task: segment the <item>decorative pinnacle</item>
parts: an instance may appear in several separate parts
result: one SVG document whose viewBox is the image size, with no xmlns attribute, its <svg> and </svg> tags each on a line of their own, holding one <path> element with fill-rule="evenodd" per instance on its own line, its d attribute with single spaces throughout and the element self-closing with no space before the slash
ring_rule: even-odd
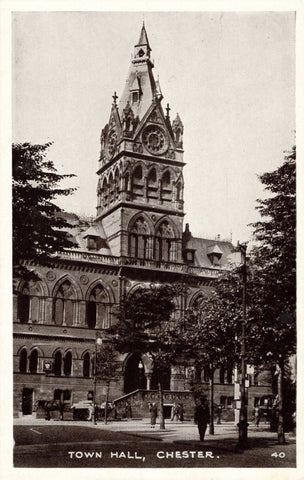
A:
<svg viewBox="0 0 304 480">
<path fill-rule="evenodd" d="M 169 119 L 169 113 L 171 109 L 169 106 L 169 103 L 167 103 L 166 112 L 166 118 Z"/>
<path fill-rule="evenodd" d="M 117 102 L 115 101 L 119 98 L 118 97 L 116 93 L 116 92 L 115 90 L 113 97 L 112 95 L 113 101 L 113 105 L 116 106 L 117 106 Z"/>
</svg>

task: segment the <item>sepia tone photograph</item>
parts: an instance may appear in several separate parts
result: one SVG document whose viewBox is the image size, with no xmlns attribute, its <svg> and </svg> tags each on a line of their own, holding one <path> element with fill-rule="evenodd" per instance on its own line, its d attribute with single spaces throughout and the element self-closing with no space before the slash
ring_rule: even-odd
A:
<svg viewBox="0 0 304 480">
<path fill-rule="evenodd" d="M 65 11 L 12 11 L 12 209 L 13 231 L 13 468 L 202 469 L 237 468 L 296 469 L 297 394 L 296 373 L 296 11 L 193 11 L 148 12 Z"/>
</svg>

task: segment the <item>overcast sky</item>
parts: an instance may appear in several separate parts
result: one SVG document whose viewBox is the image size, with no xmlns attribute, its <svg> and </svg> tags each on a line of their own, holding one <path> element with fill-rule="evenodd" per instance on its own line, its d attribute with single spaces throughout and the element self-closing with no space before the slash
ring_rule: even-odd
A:
<svg viewBox="0 0 304 480">
<path fill-rule="evenodd" d="M 293 12 L 221 13 L 199 12 L 160 13 L 46 12 L 18 13 L 13 14 L 13 141 L 20 142 L 44 143 L 54 141 L 49 153 L 61 173 L 75 173 L 78 177 L 72 182 L 79 187 L 77 194 L 59 201 L 62 208 L 80 214 L 95 215 L 98 156 L 100 151 L 99 140 L 101 130 L 108 121 L 114 89 L 120 97 L 126 78 L 132 53 L 144 19 L 155 65 L 154 76 L 158 75 L 164 98 L 163 107 L 170 103 L 172 120 L 178 112 L 184 124 L 185 196 L 185 218 L 194 236 L 213 238 L 218 234 L 225 238 L 244 241 L 250 239 L 251 229 L 246 225 L 259 218 L 255 208 L 255 201 L 264 192 L 256 174 L 274 170 L 283 161 L 284 151 L 290 149 L 295 141 L 295 16 Z"/>
</svg>

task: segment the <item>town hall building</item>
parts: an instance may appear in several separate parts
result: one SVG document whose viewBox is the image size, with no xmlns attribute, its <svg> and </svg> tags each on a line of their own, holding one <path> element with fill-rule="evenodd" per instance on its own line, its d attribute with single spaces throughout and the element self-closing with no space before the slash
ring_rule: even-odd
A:
<svg viewBox="0 0 304 480">
<path fill-rule="evenodd" d="M 97 211 L 93 221 L 70 214 L 66 214 L 68 221 L 75 226 L 71 231 L 75 248 L 57 254 L 44 266 L 32 262 L 27 266 L 40 277 L 36 282 L 27 282 L 17 279 L 14 300 L 14 414 L 18 416 L 34 414 L 43 402 L 61 400 L 68 406 L 83 400 L 92 399 L 94 386 L 93 359 L 97 334 L 102 337 L 115 320 L 115 308 L 123 297 L 131 294 L 140 286 L 177 283 L 182 286 L 176 300 L 176 319 L 187 308 L 198 306 L 201 298 L 237 252 L 230 240 L 194 238 L 187 223 L 184 227 L 184 161 L 183 140 L 184 126 L 179 114 L 170 119 L 170 107 L 162 108 L 163 97 L 159 82 L 154 79 L 150 45 L 144 24 L 132 58 L 126 83 L 119 98 L 114 92 L 109 120 L 101 132 L 97 176 Z M 127 400 L 131 405 L 135 416 L 148 416 L 147 404 L 157 398 L 157 384 L 150 357 L 136 352 L 128 352 L 119 356 L 121 368 L 119 381 L 111 383 L 110 400 L 116 403 L 118 410 Z M 164 392 L 165 415 L 169 415 L 172 403 L 183 403 L 186 413 L 192 414 L 193 402 L 187 367 L 173 367 L 166 377 Z M 238 379 L 232 365 L 230 369 L 218 369 L 215 374 L 215 403 L 222 404 L 227 413 L 235 407 L 235 392 Z M 252 375 L 249 384 L 249 405 L 253 406 L 262 397 L 271 394 L 271 386 L 266 375 Z M 105 385 L 97 384 L 96 403 L 105 401 Z M 202 382 L 208 387 L 208 378 L 202 373 Z"/>
</svg>

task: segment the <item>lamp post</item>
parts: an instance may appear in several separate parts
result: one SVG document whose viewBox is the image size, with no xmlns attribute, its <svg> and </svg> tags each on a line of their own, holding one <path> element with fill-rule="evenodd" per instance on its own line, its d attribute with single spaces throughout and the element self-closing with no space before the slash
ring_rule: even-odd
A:
<svg viewBox="0 0 304 480">
<path fill-rule="evenodd" d="M 241 342 L 241 374 L 240 397 L 240 419 L 238 425 L 239 429 L 238 448 L 244 449 L 248 447 L 247 434 L 248 434 L 247 411 L 246 384 L 246 362 L 245 339 L 246 311 L 246 256 L 247 244 L 238 244 L 241 253 L 242 265 L 242 281 L 243 285 L 242 292 L 242 319 Z"/>
<path fill-rule="evenodd" d="M 144 366 L 142 362 L 142 360 L 140 360 L 138 364 L 139 383 L 139 387 L 142 388 L 144 388 Z"/>
<path fill-rule="evenodd" d="M 97 347 L 102 344 L 102 339 L 99 335 L 99 332 L 96 332 L 95 345 L 94 365 L 94 391 L 93 396 L 94 416 L 94 424 L 97 425 L 97 417 L 96 398 L 97 376 Z"/>
</svg>

